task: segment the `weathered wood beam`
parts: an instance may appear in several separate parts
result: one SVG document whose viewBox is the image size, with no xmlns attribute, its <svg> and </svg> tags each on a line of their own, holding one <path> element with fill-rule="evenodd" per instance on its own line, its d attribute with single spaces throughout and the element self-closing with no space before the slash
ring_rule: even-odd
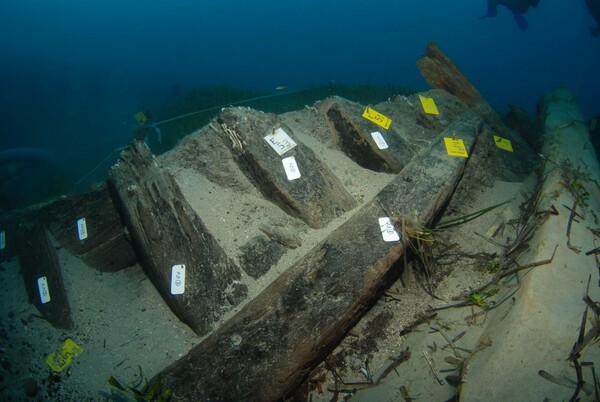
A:
<svg viewBox="0 0 600 402">
<path fill-rule="evenodd" d="M 341 98 L 332 98 L 328 100 L 330 104 L 325 113 L 335 136 L 335 145 L 358 164 L 364 168 L 380 172 L 393 173 L 399 173 L 415 154 L 414 150 L 406 140 L 396 133 L 390 132 L 363 118 L 363 107 L 357 104 Z M 376 131 L 385 134 L 385 138 L 388 148 L 380 150 L 371 134 Z"/>
<path fill-rule="evenodd" d="M 129 241 L 117 209 L 106 185 L 104 184 L 99 188 L 89 192 L 58 200 L 32 213 L 30 219 L 46 226 L 60 245 L 66 248 L 73 254 L 79 257 L 91 267 L 103 272 L 115 272 L 135 264 L 138 260 L 134 249 Z M 79 219 L 85 219 L 87 236 L 84 240 L 79 239 L 78 224 Z"/>
<path fill-rule="evenodd" d="M 401 215 L 422 225 L 429 224 L 451 195 L 460 179 L 467 159 L 448 156 L 442 137 L 452 137 L 454 133 L 464 141 L 467 150 L 471 149 L 482 126 L 482 119 L 475 112 L 467 112 L 448 127 L 431 148 L 415 159 L 375 198 L 276 280 L 257 297 L 247 304 L 241 311 L 182 358 L 159 374 L 163 386 L 173 390 L 175 401 L 275 401 L 294 390 L 320 361 L 336 346 L 346 333 L 379 297 L 386 286 L 400 274 L 392 267 L 405 251 L 408 242 L 384 243 L 378 218 L 395 214 Z"/>
<path fill-rule="evenodd" d="M 498 133 L 502 133 L 507 130 L 500 117 L 470 81 L 446 55 L 441 50 L 435 43 L 429 43 L 426 49 L 425 55 L 420 58 L 416 63 L 421 74 L 430 85 L 434 88 L 443 89 L 456 96 L 481 115 L 488 124 Z"/>
<path fill-rule="evenodd" d="M 161 168 L 147 146 L 143 142 L 135 141 L 121 155 L 119 161 L 109 170 L 109 184 L 114 190 L 132 239 L 147 274 L 173 312 L 199 335 L 207 333 L 224 312 L 233 307 L 228 300 L 227 294 L 245 292 L 245 287 L 236 281 L 241 278 L 240 269 L 229 259 L 188 203 L 171 174 Z M 184 294 L 171 294 L 173 266 L 185 265 L 185 279 Z"/>
<path fill-rule="evenodd" d="M 356 207 L 357 202 L 348 192 L 340 181 L 320 159 L 316 156 L 314 152 L 295 137 L 293 131 L 277 116 L 243 108 L 229 108 L 224 110 L 218 118 L 221 129 L 218 134 L 230 148 L 239 167 L 269 201 L 274 203 L 291 216 L 300 218 L 313 228 L 320 228 L 343 213 Z M 278 129 L 282 129 L 297 144 L 280 156 L 264 138 Z M 301 178 L 289 180 L 284 169 L 283 158 L 294 157 Z"/>
<path fill-rule="evenodd" d="M 19 223 L 27 222 L 47 228 L 59 245 L 65 248 L 74 255 L 78 256 L 89 266 L 102 272 L 115 272 L 133 265 L 137 262 L 137 257 L 107 186 L 104 184 L 98 188 L 88 192 L 58 199 L 46 204 L 32 206 L 22 210 L 10 211 L 0 218 L 0 231 L 5 231 L 5 249 L 0 251 L 0 259 L 7 259 L 17 254 L 21 240 L 19 234 Z M 78 223 L 79 219 L 85 219 L 85 225 L 87 236 L 84 240 L 79 238 Z"/>
<path fill-rule="evenodd" d="M 20 224 L 19 243 L 19 256 L 22 274 L 29 300 L 51 324 L 58 328 L 65 329 L 73 329 L 73 323 L 69 304 L 62 277 L 58 256 L 46 230 L 43 226 L 29 222 Z"/>
</svg>

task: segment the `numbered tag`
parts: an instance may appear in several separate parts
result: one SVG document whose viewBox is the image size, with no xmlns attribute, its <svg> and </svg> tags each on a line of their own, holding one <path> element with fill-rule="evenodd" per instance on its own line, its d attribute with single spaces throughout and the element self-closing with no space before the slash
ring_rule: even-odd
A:
<svg viewBox="0 0 600 402">
<path fill-rule="evenodd" d="M 80 355 L 85 350 L 68 337 L 63 344 L 59 352 L 50 354 L 46 357 L 45 361 L 48 366 L 55 372 L 60 372 L 64 370 L 67 366 L 71 364 L 74 358 Z"/>
<path fill-rule="evenodd" d="M 287 133 L 283 129 L 279 128 L 272 133 L 264 137 L 265 141 L 281 156 L 282 155 L 297 145 Z"/>
<path fill-rule="evenodd" d="M 79 240 L 83 240 L 87 238 L 88 236 L 87 227 L 85 218 L 82 218 L 77 221 L 77 225 L 78 235 Z"/>
<path fill-rule="evenodd" d="M 448 156 L 454 156 L 468 158 L 468 154 L 464 144 L 463 140 L 458 138 L 452 138 L 444 137 L 444 140 Z"/>
<path fill-rule="evenodd" d="M 291 181 L 297 179 L 301 177 L 301 175 L 296 162 L 294 156 L 289 156 L 291 157 L 284 158 L 282 161 L 288 180 Z"/>
<path fill-rule="evenodd" d="M 6 238 L 5 231 L 3 230 L 1 231 L 0 232 L 0 250 L 4 250 L 6 247 Z"/>
<path fill-rule="evenodd" d="M 40 277 L 37 281 L 40 299 L 41 303 L 44 304 L 48 303 L 51 299 L 48 286 L 47 279 L 45 276 L 44 277 Z"/>
<path fill-rule="evenodd" d="M 435 103 L 434 99 L 430 97 L 425 97 L 419 94 L 419 98 L 422 106 L 425 113 L 435 115 L 439 115 L 439 112 Z"/>
<path fill-rule="evenodd" d="M 372 137 L 379 149 L 387 149 L 388 145 L 383 136 L 379 131 L 376 131 L 371 133 Z"/>
<path fill-rule="evenodd" d="M 175 265 L 172 267 L 171 278 L 171 294 L 176 295 L 183 294 L 185 287 L 185 264 Z"/>
<path fill-rule="evenodd" d="M 387 130 L 390 126 L 393 121 L 389 118 L 369 107 L 367 107 L 361 116 L 370 121 Z"/>
<path fill-rule="evenodd" d="M 400 236 L 396 230 L 390 218 L 388 217 L 379 218 L 379 224 L 383 239 L 386 242 L 394 242 L 400 240 Z"/>
<path fill-rule="evenodd" d="M 494 141 L 497 147 L 504 150 L 509 152 L 513 152 L 513 150 L 512 145 L 510 140 L 497 136 L 494 135 Z"/>
</svg>

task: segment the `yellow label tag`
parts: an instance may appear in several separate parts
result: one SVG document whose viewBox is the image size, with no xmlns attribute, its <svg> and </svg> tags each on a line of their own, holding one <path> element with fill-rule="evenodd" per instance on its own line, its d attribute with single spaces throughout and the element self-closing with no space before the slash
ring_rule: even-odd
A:
<svg viewBox="0 0 600 402">
<path fill-rule="evenodd" d="M 591 121 L 590 127 L 590 131 L 595 131 L 598 125 L 598 118 L 594 117 Z"/>
<path fill-rule="evenodd" d="M 363 113 L 362 116 L 366 119 L 370 121 L 387 130 L 390 126 L 393 121 L 389 118 L 369 107 L 367 107 Z"/>
<path fill-rule="evenodd" d="M 142 126 L 146 124 L 148 120 L 147 116 L 142 112 L 140 111 L 134 115 L 134 118 L 138 124 Z"/>
<path fill-rule="evenodd" d="M 425 113 L 435 115 L 439 115 L 439 112 L 435 103 L 434 99 L 430 97 L 425 97 L 419 94 L 419 98 L 421 102 L 423 109 Z"/>
<path fill-rule="evenodd" d="M 504 150 L 509 152 L 513 152 L 511 141 L 507 139 L 494 135 L 494 141 L 497 147 Z"/>
<path fill-rule="evenodd" d="M 444 137 L 444 142 L 449 156 L 454 156 L 467 158 L 468 154 L 466 148 L 462 139 L 456 138 L 452 138 Z"/>
<path fill-rule="evenodd" d="M 46 364 L 55 372 L 61 372 L 72 362 L 74 358 L 81 354 L 84 350 L 82 348 L 69 338 L 63 343 L 60 351 L 56 353 L 52 353 L 47 356 L 45 360 Z"/>
</svg>

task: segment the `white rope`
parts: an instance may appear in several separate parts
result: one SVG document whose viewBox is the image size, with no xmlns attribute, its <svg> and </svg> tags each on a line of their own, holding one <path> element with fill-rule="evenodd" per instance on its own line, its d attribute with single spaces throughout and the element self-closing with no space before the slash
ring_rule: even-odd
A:
<svg viewBox="0 0 600 402">
<path fill-rule="evenodd" d="M 240 104 L 253 101 L 271 98 L 280 96 L 293 94 L 306 91 L 314 88 L 307 88 L 289 92 L 284 92 L 266 95 L 250 98 L 234 102 L 208 108 L 167 119 L 151 124 L 151 126 L 155 126 L 187 117 L 209 111 L 215 110 L 226 107 Z"/>
</svg>

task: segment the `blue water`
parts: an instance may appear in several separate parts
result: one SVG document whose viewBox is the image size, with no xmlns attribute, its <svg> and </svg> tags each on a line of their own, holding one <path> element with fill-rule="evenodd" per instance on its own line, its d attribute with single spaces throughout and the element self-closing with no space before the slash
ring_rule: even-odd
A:
<svg viewBox="0 0 600 402">
<path fill-rule="evenodd" d="M 577 90 L 581 107 L 587 118 L 600 113 L 600 38 L 592 37 L 587 27 L 596 24 L 588 13 L 583 0 L 541 0 L 539 6 L 525 14 L 530 26 L 527 32 L 521 32 L 507 9 L 500 7 L 496 18 L 478 19 L 486 10 L 486 0 L 369 0 L 239 0 L 197 1 L 35 0 L 1 0 L 0 5 L 0 150 L 28 146 L 58 153 L 72 173 L 75 168 L 80 174 L 94 166 L 112 149 L 128 144 L 135 124 L 132 115 L 139 110 L 160 103 L 160 98 L 174 87 L 214 86 L 219 85 L 269 91 L 281 83 L 297 89 L 313 85 L 325 85 L 331 80 L 347 84 L 389 84 L 427 89 L 415 65 L 430 40 L 438 43 L 498 111 L 506 112 L 508 103 L 520 104 L 533 114 L 538 97 L 562 82 Z"/>
</svg>

